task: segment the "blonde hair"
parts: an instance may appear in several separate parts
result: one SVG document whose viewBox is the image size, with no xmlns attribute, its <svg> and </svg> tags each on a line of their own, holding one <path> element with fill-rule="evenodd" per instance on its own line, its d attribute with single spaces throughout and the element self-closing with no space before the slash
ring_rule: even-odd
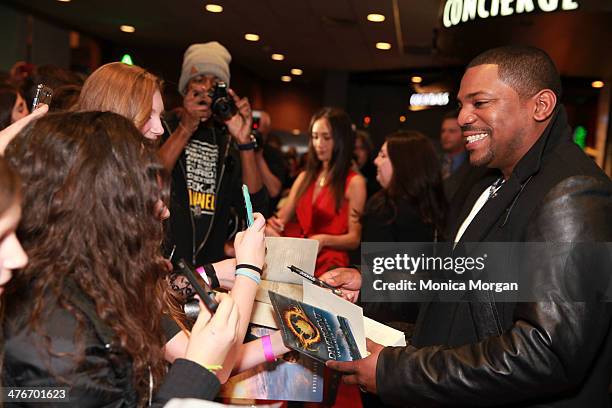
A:
<svg viewBox="0 0 612 408">
<path fill-rule="evenodd" d="M 103 65 L 93 72 L 85 82 L 74 110 L 79 111 L 110 111 L 121 115 L 132 121 L 140 131 L 150 118 L 152 108 L 152 99 L 156 91 L 161 92 L 162 82 L 159 78 L 140 67 L 117 62 Z"/>
</svg>

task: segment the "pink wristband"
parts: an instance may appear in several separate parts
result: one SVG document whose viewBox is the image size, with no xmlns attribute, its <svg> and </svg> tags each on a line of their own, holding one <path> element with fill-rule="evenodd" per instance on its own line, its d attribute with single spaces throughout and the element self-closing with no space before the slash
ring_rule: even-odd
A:
<svg viewBox="0 0 612 408">
<path fill-rule="evenodd" d="M 267 362 L 271 362 L 276 361 L 276 357 L 273 351 L 270 335 L 266 335 L 261 338 L 264 352 L 265 358 Z"/>
<path fill-rule="evenodd" d="M 201 276 L 208 285 L 211 285 L 210 280 L 205 271 L 204 267 L 200 266 L 196 268 L 196 272 Z"/>
</svg>

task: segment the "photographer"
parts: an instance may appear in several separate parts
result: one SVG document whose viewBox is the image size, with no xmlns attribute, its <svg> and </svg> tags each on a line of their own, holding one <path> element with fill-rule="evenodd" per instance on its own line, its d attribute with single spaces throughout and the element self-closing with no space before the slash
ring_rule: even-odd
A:
<svg viewBox="0 0 612 408">
<path fill-rule="evenodd" d="M 231 89 L 225 88 L 230 82 L 229 65 L 231 57 L 227 49 L 216 41 L 202 44 L 192 44 L 185 53 L 179 84 L 179 92 L 184 96 L 182 109 L 165 123 L 171 133 L 160 148 L 159 157 L 166 169 L 172 173 L 171 215 L 168 228 L 171 240 L 176 246 L 175 257 L 187 259 L 198 265 L 218 261 L 225 257 L 224 243 L 231 235 L 230 220 L 232 207 L 236 207 L 236 214 L 244 215 L 240 188 L 243 183 L 248 186 L 254 211 L 265 212 L 268 206 L 268 195 L 262 183 L 255 156 L 255 144 L 251 135 L 252 117 L 251 108 L 247 98 L 239 98 Z"/>
</svg>

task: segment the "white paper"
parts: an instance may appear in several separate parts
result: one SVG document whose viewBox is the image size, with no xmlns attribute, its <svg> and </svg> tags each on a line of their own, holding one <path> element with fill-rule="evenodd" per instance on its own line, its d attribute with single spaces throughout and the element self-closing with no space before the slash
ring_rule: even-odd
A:
<svg viewBox="0 0 612 408">
<path fill-rule="evenodd" d="M 256 324 L 262 326 L 271 328 L 278 329 L 278 326 L 274 318 L 274 309 L 270 303 L 266 303 L 255 301 L 253 305 L 252 314 L 251 313 L 250 323 Z"/>
<path fill-rule="evenodd" d="M 405 336 L 404 333 L 367 317 L 364 317 L 365 336 L 371 340 L 384 346 L 406 346 Z"/>
<path fill-rule="evenodd" d="M 271 302 L 268 293 L 270 291 L 280 294 L 287 297 L 301 301 L 303 296 L 302 293 L 302 285 L 285 283 L 265 280 L 262 280 L 257 290 L 255 300 L 261 302 L 271 304 Z"/>
<path fill-rule="evenodd" d="M 290 271 L 287 267 L 293 265 L 303 270 L 309 274 L 314 275 L 319 244 L 317 240 L 283 237 L 265 237 L 267 250 L 265 260 L 265 266 L 263 272 L 263 278 L 270 281 L 298 284 L 302 284 L 302 278 L 295 273 Z"/>
<path fill-rule="evenodd" d="M 334 294 L 328 290 L 315 285 L 309 282 L 304 282 L 303 287 L 303 302 L 320 308 L 345 318 L 349 321 L 352 333 L 362 358 L 368 355 L 366 344 L 366 337 L 364 325 L 364 318 L 362 308 Z"/>
</svg>

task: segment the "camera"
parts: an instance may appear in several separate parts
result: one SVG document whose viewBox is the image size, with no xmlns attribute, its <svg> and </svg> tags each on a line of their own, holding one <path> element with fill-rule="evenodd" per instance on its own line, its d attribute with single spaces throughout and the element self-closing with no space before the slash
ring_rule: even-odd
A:
<svg viewBox="0 0 612 408">
<path fill-rule="evenodd" d="M 209 92 L 209 96 L 211 99 L 211 110 L 215 119 L 221 122 L 227 121 L 237 113 L 237 108 L 232 97 L 228 93 L 226 82 L 220 81 Z"/>
</svg>

